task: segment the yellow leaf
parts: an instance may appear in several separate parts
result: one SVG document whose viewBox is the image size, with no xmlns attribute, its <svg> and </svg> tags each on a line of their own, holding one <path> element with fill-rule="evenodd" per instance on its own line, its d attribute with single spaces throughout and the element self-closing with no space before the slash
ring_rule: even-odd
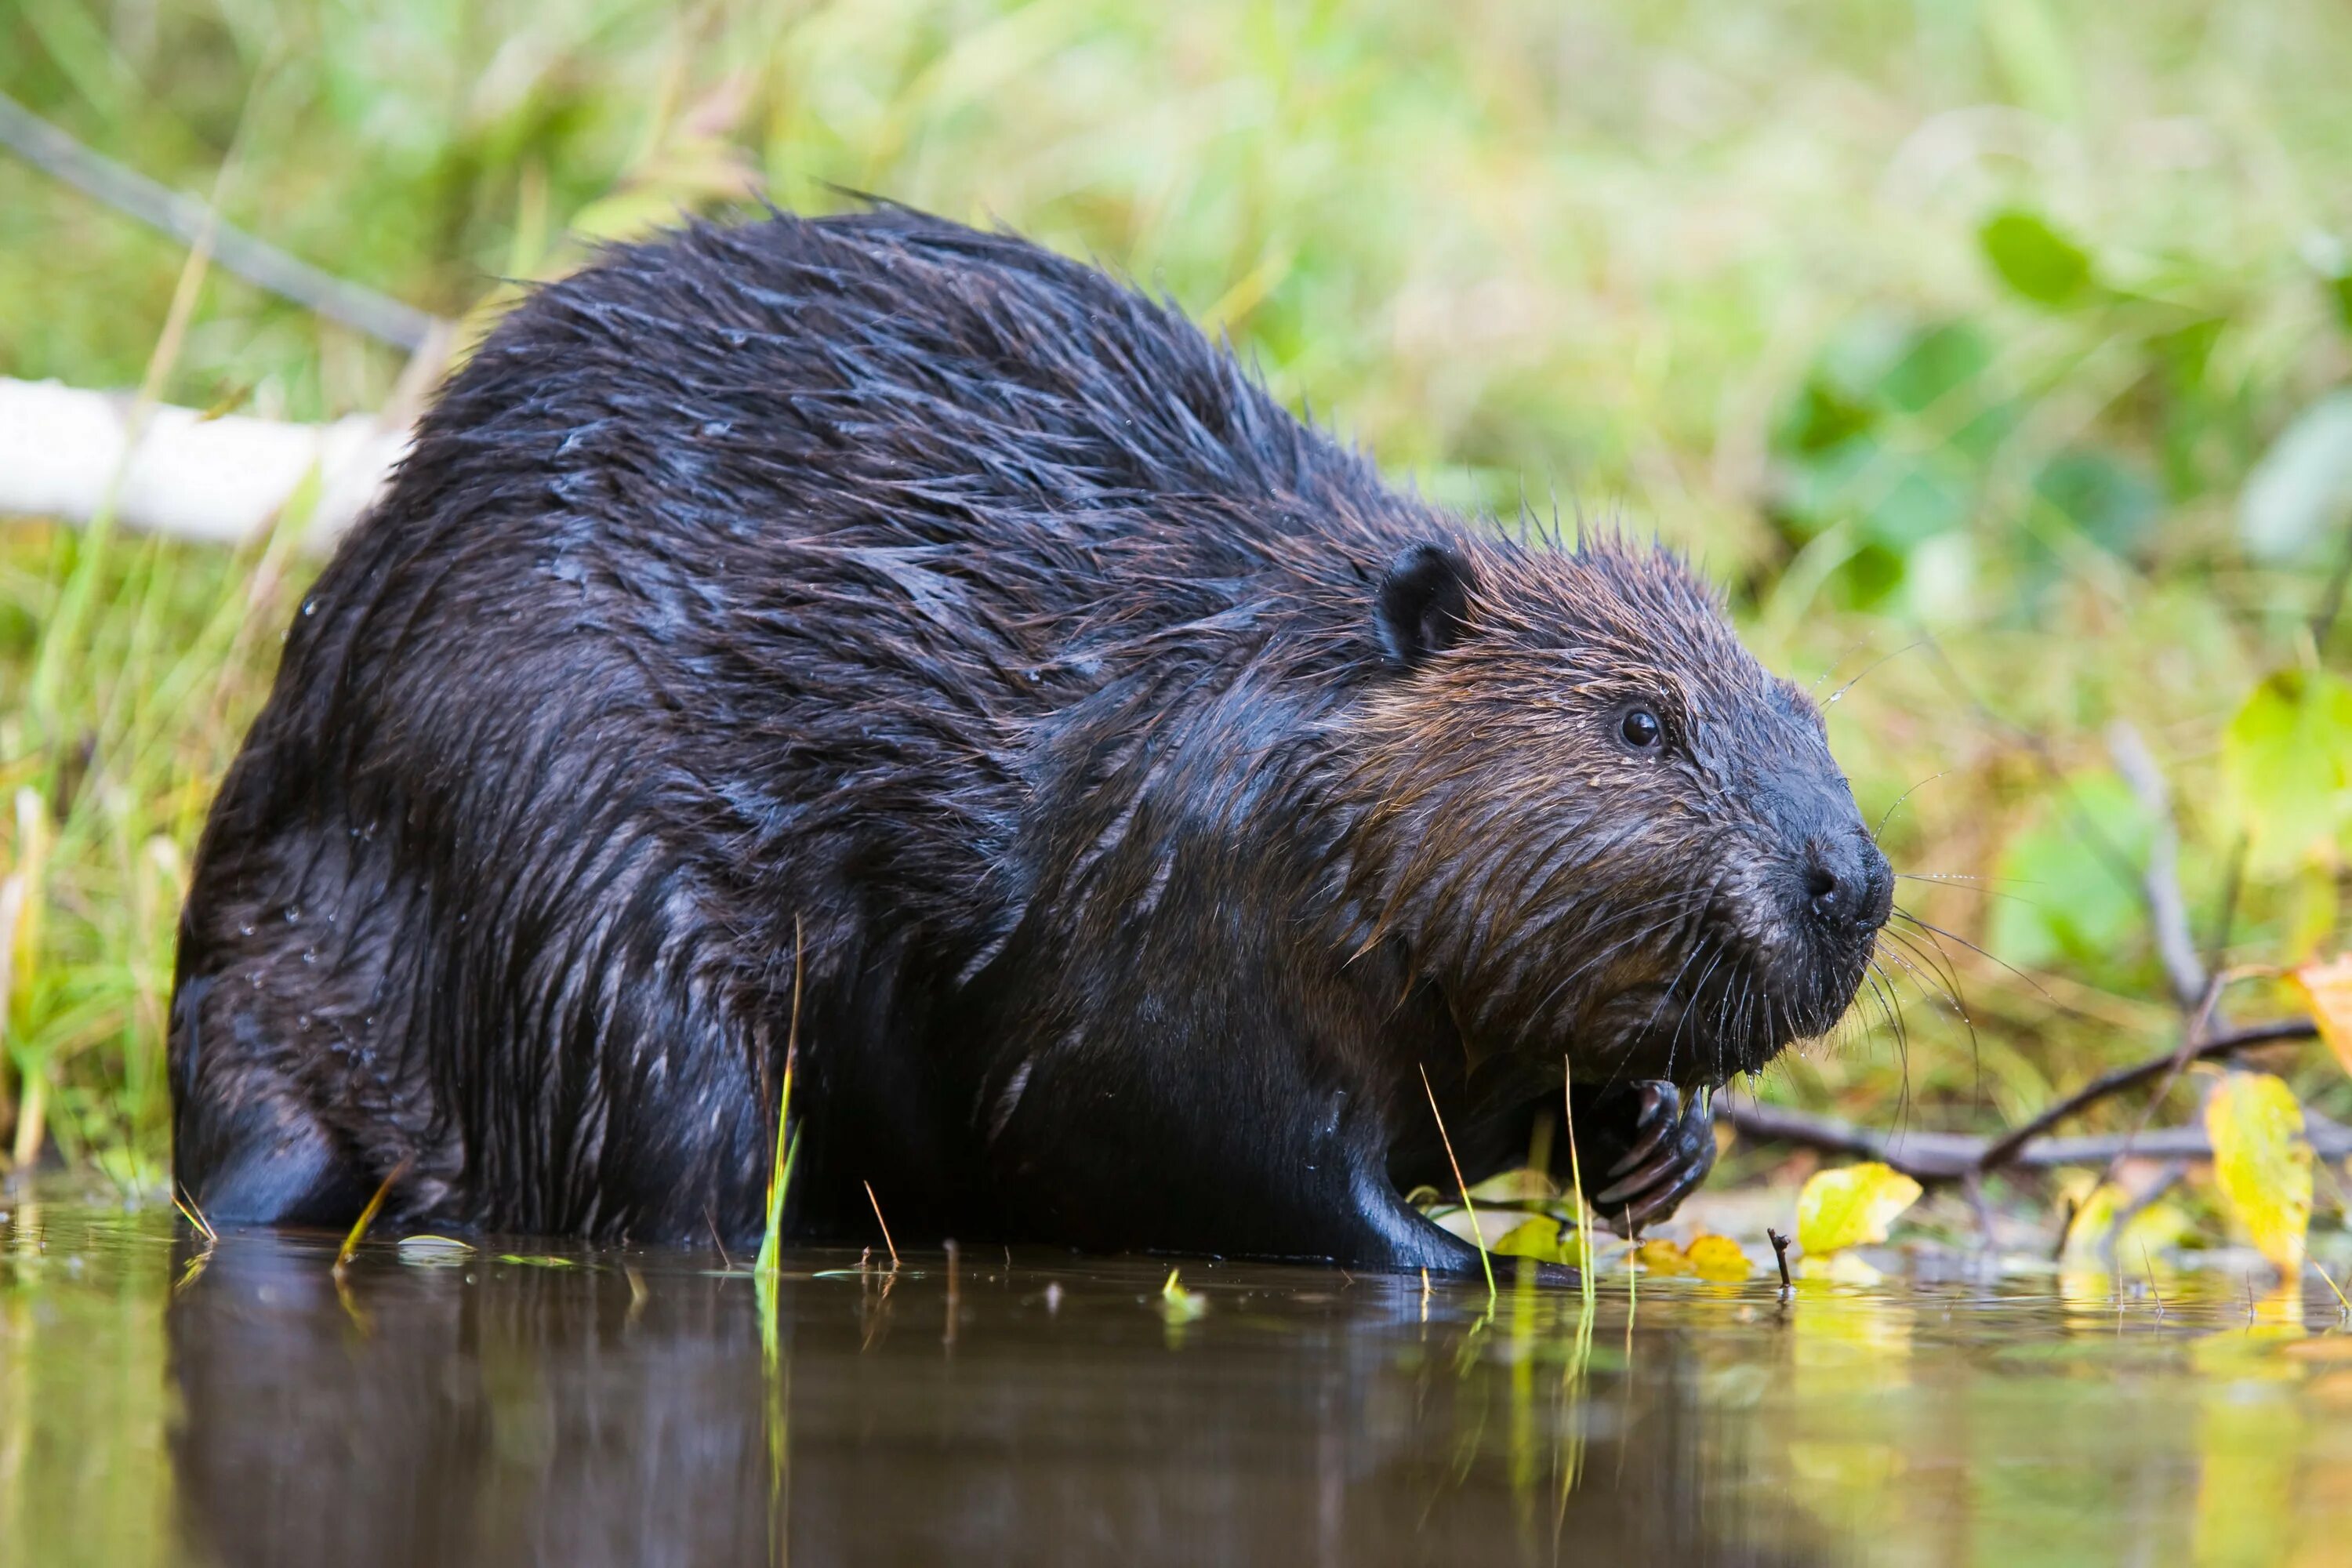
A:
<svg viewBox="0 0 2352 1568">
<path fill-rule="evenodd" d="M 2330 961 L 2311 963 L 2293 971 L 2289 978 L 2300 993 L 2323 1038 L 2347 1072 L 2352 1072 L 2352 953 L 2344 953 Z"/>
<path fill-rule="evenodd" d="M 1743 1248 L 1728 1237 L 1707 1234 L 1694 1238 L 1686 1250 L 1686 1257 L 1697 1275 L 1704 1279 L 1719 1282 L 1745 1279 L 1750 1271 L 1750 1264 Z"/>
<path fill-rule="evenodd" d="M 1560 1257 L 1560 1227 L 1559 1223 L 1546 1216 L 1533 1216 L 1514 1226 L 1492 1243 L 1490 1249 L 1495 1255 L 1525 1257 L 1545 1261 L 1559 1261 Z M 1497 1216 L 1489 1216 L 1490 1226 Z"/>
<path fill-rule="evenodd" d="M 1655 1238 L 1642 1242 L 1635 1251 L 1635 1259 L 1649 1272 L 1664 1276 L 1683 1275 L 1694 1272 L 1691 1261 L 1684 1250 L 1671 1240 Z"/>
<path fill-rule="evenodd" d="M 1859 1257 L 1849 1251 L 1838 1251 L 1822 1259 L 1810 1259 L 1805 1266 L 1808 1278 L 1859 1287 L 1874 1287 L 1884 1283 L 1885 1278 L 1882 1272 Z"/>
<path fill-rule="evenodd" d="M 1818 1256 L 1854 1246 L 1885 1240 L 1888 1225 L 1917 1200 L 1923 1191 L 1918 1183 L 1885 1164 L 1874 1162 L 1815 1173 L 1806 1183 L 1799 1196 L 1796 1226 L 1799 1243 L 1808 1256 Z"/>
<path fill-rule="evenodd" d="M 2099 1257 L 2130 1194 L 2115 1183 L 2102 1183 L 2079 1200 L 2063 1236 L 2062 1257 L 2070 1263 Z"/>
<path fill-rule="evenodd" d="M 2207 1102 L 2204 1120 L 2213 1148 L 2216 1182 L 2226 1207 L 2254 1246 L 2288 1280 L 2300 1279 L 2313 1194 L 2313 1152 L 2305 1134 L 2302 1109 L 2284 1081 L 2270 1074 L 2233 1071 L 2225 1076 Z"/>
</svg>

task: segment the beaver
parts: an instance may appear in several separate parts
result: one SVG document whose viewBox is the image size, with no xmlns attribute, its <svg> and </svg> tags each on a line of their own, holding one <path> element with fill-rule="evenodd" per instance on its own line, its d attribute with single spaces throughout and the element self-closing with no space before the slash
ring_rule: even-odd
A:
<svg viewBox="0 0 2352 1568">
<path fill-rule="evenodd" d="M 695 1245 L 758 1235 L 789 1063 L 792 1236 L 960 1236 L 1462 1270 L 1478 1257 L 1399 1195 L 1517 1163 L 1563 1089 L 1589 1194 L 1622 1227 L 1670 1212 L 1714 1160 L 1706 1091 L 1843 1016 L 1870 962 L 1892 881 L 1805 693 L 1764 671 L 1678 558 L 1619 534 L 1548 538 L 1463 521 L 1383 483 L 1367 458 L 1303 423 L 1169 304 L 1023 239 L 884 205 L 839 216 L 691 225 L 535 290 L 442 390 L 383 499 L 342 542 L 292 619 L 276 682 L 211 810 L 180 926 L 169 1043 L 177 1181 L 215 1223 L 345 1224 L 389 1181 L 393 1214 L 432 1224 Z"/>
</svg>

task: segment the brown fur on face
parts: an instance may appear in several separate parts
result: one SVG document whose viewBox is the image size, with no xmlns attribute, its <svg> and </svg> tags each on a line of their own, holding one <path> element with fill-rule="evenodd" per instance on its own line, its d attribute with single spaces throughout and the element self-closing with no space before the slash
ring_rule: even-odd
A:
<svg viewBox="0 0 2352 1568">
<path fill-rule="evenodd" d="M 1356 907 L 1374 911 L 1372 938 L 1397 937 L 1445 994 L 1474 1058 L 1511 1050 L 1556 1060 L 1564 1053 L 1607 1074 L 1707 1084 L 1760 1066 L 1791 1040 L 1822 1032 L 1845 1010 L 1861 981 L 1890 885 L 1808 698 L 1759 667 L 1726 622 L 1720 603 L 1671 553 L 1604 540 L 1568 552 L 1473 542 L 1464 552 L 1469 584 L 1458 636 L 1364 709 L 1358 776 L 1373 802 L 1359 821 L 1349 884 Z M 1858 919 L 1818 921 L 1807 910 L 1809 877 L 1821 856 L 1845 857 L 1863 879 Z M 1662 733 L 1648 748 L 1627 741 L 1627 715 L 1652 713 Z"/>
</svg>

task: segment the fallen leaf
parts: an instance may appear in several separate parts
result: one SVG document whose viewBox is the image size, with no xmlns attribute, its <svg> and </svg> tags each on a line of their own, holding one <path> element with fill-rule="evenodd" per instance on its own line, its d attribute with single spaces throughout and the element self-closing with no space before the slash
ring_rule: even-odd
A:
<svg viewBox="0 0 2352 1568">
<path fill-rule="evenodd" d="M 2294 971 L 2288 978 L 2301 994 L 2323 1038 L 2347 1072 L 2352 1072 L 2352 952 L 2327 961 L 2315 961 Z"/>
<path fill-rule="evenodd" d="M 1665 1276 L 1685 1275 L 1694 1272 L 1692 1262 L 1682 1247 L 1665 1238 L 1654 1238 L 1642 1242 L 1635 1251 L 1635 1260 L 1651 1273 Z"/>
<path fill-rule="evenodd" d="M 2289 1280 L 2300 1279 L 2313 1196 L 2313 1152 L 2305 1136 L 2302 1109 L 2284 1081 L 2270 1074 L 2234 1070 L 2224 1077 L 2207 1102 L 2204 1120 L 2213 1147 L 2216 1184 L 2229 1211 L 2257 1249 Z"/>
<path fill-rule="evenodd" d="M 2070 1262 L 2099 1258 L 2120 1214 L 2131 1197 L 2120 1185 L 2111 1182 L 2100 1184 L 2086 1194 L 2079 1196 L 2063 1238 L 2061 1258 Z"/>
<path fill-rule="evenodd" d="M 1561 1228 L 1559 1223 L 1546 1216 L 1526 1218 L 1489 1243 L 1489 1250 L 1496 1255 L 1525 1257 L 1549 1262 L 1560 1261 Z M 1484 1224 L 1489 1232 L 1498 1229 L 1511 1216 L 1488 1214 Z"/>
<path fill-rule="evenodd" d="M 1751 1265 L 1743 1248 L 1728 1237 L 1707 1234 L 1695 1237 L 1686 1249 L 1686 1257 L 1698 1277 L 1710 1281 L 1726 1282 L 1745 1279 L 1750 1272 Z"/>
<path fill-rule="evenodd" d="M 420 1265 L 448 1266 L 459 1264 L 473 1255 L 475 1248 L 467 1243 L 450 1237 L 426 1234 L 404 1237 L 397 1242 L 397 1255 L 403 1262 Z"/>
<path fill-rule="evenodd" d="M 1874 1287 L 1884 1283 L 1884 1273 L 1851 1251 L 1839 1251 L 1823 1259 L 1809 1259 L 1805 1267 L 1809 1278 L 1859 1287 Z"/>
<path fill-rule="evenodd" d="M 1799 1196 L 1796 1225 L 1798 1243 L 1808 1256 L 1819 1256 L 1858 1245 L 1885 1241 L 1890 1223 L 1918 1199 L 1923 1190 L 1917 1182 L 1883 1163 L 1873 1162 L 1817 1173 L 1807 1181 Z"/>
</svg>

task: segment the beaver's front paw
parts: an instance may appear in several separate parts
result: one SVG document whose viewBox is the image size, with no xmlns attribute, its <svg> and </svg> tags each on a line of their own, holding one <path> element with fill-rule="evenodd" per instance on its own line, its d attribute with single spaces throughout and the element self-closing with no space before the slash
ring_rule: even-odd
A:
<svg viewBox="0 0 2352 1568">
<path fill-rule="evenodd" d="M 1589 1202 L 1616 1233 L 1628 1236 L 1642 1226 L 1665 1218 L 1708 1174 L 1716 1160 L 1710 1091 L 1701 1089 L 1685 1100 L 1671 1082 L 1643 1079 L 1605 1089 L 1588 1110 L 1575 1112 L 1579 1161 Z"/>
</svg>

